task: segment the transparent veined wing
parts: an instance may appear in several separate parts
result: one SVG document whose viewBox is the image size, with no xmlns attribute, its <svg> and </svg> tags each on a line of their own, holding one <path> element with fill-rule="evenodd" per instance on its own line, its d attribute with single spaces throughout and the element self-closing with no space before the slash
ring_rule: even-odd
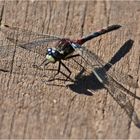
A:
<svg viewBox="0 0 140 140">
<path fill-rule="evenodd" d="M 105 85 L 104 83 L 104 86 L 110 94 L 114 99 L 125 111 L 130 118 L 134 123 L 136 126 L 140 128 L 140 120 L 130 100 L 127 96 L 126 93 L 129 93 L 131 95 L 133 95 L 133 93 L 131 93 L 132 92 L 124 88 L 120 85 L 114 81 L 115 80 L 111 78 L 113 77 L 108 77 L 108 81 Z M 140 100 L 140 97 L 137 98 Z M 133 97 L 135 97 L 134 95 Z"/>
<path fill-rule="evenodd" d="M 22 48 L 32 51 L 33 51 L 40 54 L 45 55 L 46 51 L 43 49 L 47 48 L 49 43 L 55 42 L 54 44 L 51 44 L 51 45 L 55 45 L 55 44 L 58 40 L 59 41 L 62 39 L 59 37 L 46 34 L 41 34 L 31 31 L 23 29 L 16 27 L 12 27 L 8 25 L 1 25 L 0 30 L 4 35 L 6 39 Z M 51 47 L 53 46 L 49 46 Z"/>
<path fill-rule="evenodd" d="M 7 57 L 11 57 L 14 53 L 16 45 L 7 40 L 3 39 L 5 40 L 0 40 L 0 60 L 7 59 L 9 58 Z M 18 48 L 21 49 L 23 51 L 20 47 Z"/>
<path fill-rule="evenodd" d="M 104 83 L 104 80 L 106 80 L 104 76 L 102 78 L 102 74 L 100 75 L 96 73 L 95 69 L 102 68 L 102 72 L 103 70 L 105 74 L 110 76 L 119 84 L 129 85 L 130 87 L 134 87 L 134 88 L 138 87 L 138 85 L 136 81 L 136 79 L 131 76 L 127 75 L 122 72 L 120 72 L 117 70 L 109 69 L 107 72 L 106 69 L 104 67 L 107 63 L 104 62 L 99 56 L 94 53 L 90 51 L 84 47 L 77 44 L 72 43 L 71 46 L 72 44 L 72 46 L 78 54 L 82 56 L 83 58 L 89 65 L 93 71 L 93 72 L 101 83 Z"/>
<path fill-rule="evenodd" d="M 113 71 L 112 70 L 110 74 L 110 72 L 105 70 L 104 68 L 105 62 L 99 58 L 96 54 L 91 52 L 84 47 L 79 46 L 81 45 L 72 44 L 72 45 L 76 52 L 80 54 L 86 62 L 90 65 L 93 72 L 97 78 L 104 86 L 117 103 L 125 110 L 128 115 L 132 120 L 137 127 L 140 127 L 140 121 L 129 98 L 128 98 L 126 94 L 128 94 L 140 100 L 140 97 L 137 96 L 132 92 L 123 86 L 122 84 L 127 84 L 130 86 L 134 85 L 135 87 L 136 82 L 128 76 L 122 73 L 118 72 L 113 73 Z M 117 73 L 118 76 L 113 77 Z M 117 79 L 115 78 L 117 77 Z M 125 78 L 127 79 L 124 79 Z"/>
</svg>

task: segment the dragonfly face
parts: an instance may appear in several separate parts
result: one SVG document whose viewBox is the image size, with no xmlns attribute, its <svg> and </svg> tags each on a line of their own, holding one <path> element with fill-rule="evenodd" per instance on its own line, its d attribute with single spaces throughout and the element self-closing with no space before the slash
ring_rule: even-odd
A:
<svg viewBox="0 0 140 140">
<path fill-rule="evenodd" d="M 57 61 L 63 60 L 74 52 L 74 50 L 70 43 L 70 42 L 65 41 L 61 41 L 58 45 L 57 48 L 49 48 L 47 49 L 46 58 L 48 61 L 48 62 L 53 63 L 55 63 Z"/>
<path fill-rule="evenodd" d="M 57 60 L 58 51 L 56 49 L 52 48 L 48 48 L 47 50 L 46 57 L 47 60 L 52 63 L 55 63 Z"/>
<path fill-rule="evenodd" d="M 54 57 L 53 56 L 53 55 L 55 52 L 56 51 L 51 48 L 48 48 L 47 51 L 46 55 L 46 59 L 50 62 L 55 63 L 56 61 Z"/>
</svg>

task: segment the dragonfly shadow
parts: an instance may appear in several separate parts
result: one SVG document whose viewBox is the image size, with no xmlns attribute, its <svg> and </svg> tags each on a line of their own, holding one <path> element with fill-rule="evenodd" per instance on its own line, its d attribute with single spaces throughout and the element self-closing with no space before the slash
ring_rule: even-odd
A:
<svg viewBox="0 0 140 140">
<path fill-rule="evenodd" d="M 129 52 L 133 45 L 134 41 L 130 39 L 126 41 L 123 45 L 116 53 L 111 59 L 104 67 L 107 72 L 112 66 L 113 65 L 119 61 L 121 60 L 119 59 L 121 59 Z"/>
<path fill-rule="evenodd" d="M 83 94 L 91 96 L 93 95 L 93 92 L 91 91 L 94 91 L 104 88 L 104 85 L 100 83 L 96 77 L 93 73 L 91 73 L 88 75 L 87 76 L 83 75 L 83 74 L 85 70 L 83 69 L 82 69 L 75 78 L 76 79 L 74 83 L 69 85 L 67 85 L 71 90 L 79 94 Z M 107 71 L 115 64 L 119 61 L 129 52 L 133 45 L 134 41 L 130 39 L 126 41 L 123 45 L 114 55 L 108 63 L 107 63 L 102 67 L 98 68 L 99 71 L 105 70 Z M 105 77 L 105 72 L 104 75 Z"/>
<path fill-rule="evenodd" d="M 93 91 L 95 91 L 103 88 L 104 87 L 103 84 L 101 84 L 93 73 L 89 73 L 91 74 L 86 76 L 84 75 L 83 74 L 85 70 L 83 68 L 80 73 L 75 77 L 75 82 L 73 84 L 67 85 L 71 90 L 79 94 L 84 94 L 90 96 L 94 95 L 93 94 L 92 90 Z"/>
</svg>

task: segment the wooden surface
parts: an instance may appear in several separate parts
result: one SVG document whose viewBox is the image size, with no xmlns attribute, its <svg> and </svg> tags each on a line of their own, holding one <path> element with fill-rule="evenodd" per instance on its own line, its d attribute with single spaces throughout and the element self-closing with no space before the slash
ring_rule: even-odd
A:
<svg viewBox="0 0 140 140">
<path fill-rule="evenodd" d="M 102 88 L 94 91 L 92 87 L 89 90 L 90 84 L 83 81 L 78 81 L 83 83 L 68 87 L 69 82 L 57 81 L 57 86 L 47 85 L 36 73 L 42 74 L 43 72 L 36 71 L 31 66 L 35 58 L 34 54 L 28 52 L 22 49 L 18 49 L 12 54 L 1 58 L 0 67 L 2 69 L 12 69 L 12 74 L 0 72 L 0 138 L 48 138 L 97 138 L 106 139 L 110 138 L 115 139 L 140 138 L 140 129 L 136 127 L 121 107 L 114 100 L 106 90 Z M 86 45 L 88 49 L 98 54 L 102 58 L 107 61 L 123 46 L 126 41 L 130 39 L 135 40 L 131 50 L 117 63 L 112 67 L 128 74 L 137 76 L 138 85 L 140 86 L 140 38 L 140 2 L 135 2 L 127 1 L 123 2 L 111 1 L 60 1 L 56 2 L 46 1 L 21 1 L 5 2 L 1 1 L 0 4 L 1 18 L 1 22 L 4 23 L 22 28 L 29 29 L 41 33 L 48 33 L 54 35 L 69 37 L 75 39 L 112 24 L 119 24 L 123 26 L 120 30 L 112 32 L 89 42 Z M 134 109 L 140 117 L 140 101 L 134 98 L 131 99 Z M 72 73 L 72 79 L 80 72 L 71 66 Z M 131 90 L 138 96 L 140 96 L 140 87 Z M 45 72 L 46 76 L 52 73 L 50 72 Z M 87 95 L 88 92 L 92 92 L 92 96 Z M 72 66 L 77 65 L 72 61 Z M 18 74 L 13 74 L 18 70 Z M 33 73 L 29 75 L 28 73 Z"/>
</svg>

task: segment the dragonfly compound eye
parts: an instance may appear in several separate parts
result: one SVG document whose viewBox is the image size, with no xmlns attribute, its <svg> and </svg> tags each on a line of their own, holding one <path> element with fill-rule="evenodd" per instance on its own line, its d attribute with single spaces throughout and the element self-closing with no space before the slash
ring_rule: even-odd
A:
<svg viewBox="0 0 140 140">
<path fill-rule="evenodd" d="M 46 54 L 47 54 L 51 55 L 52 53 L 52 48 L 48 48 Z"/>
</svg>

